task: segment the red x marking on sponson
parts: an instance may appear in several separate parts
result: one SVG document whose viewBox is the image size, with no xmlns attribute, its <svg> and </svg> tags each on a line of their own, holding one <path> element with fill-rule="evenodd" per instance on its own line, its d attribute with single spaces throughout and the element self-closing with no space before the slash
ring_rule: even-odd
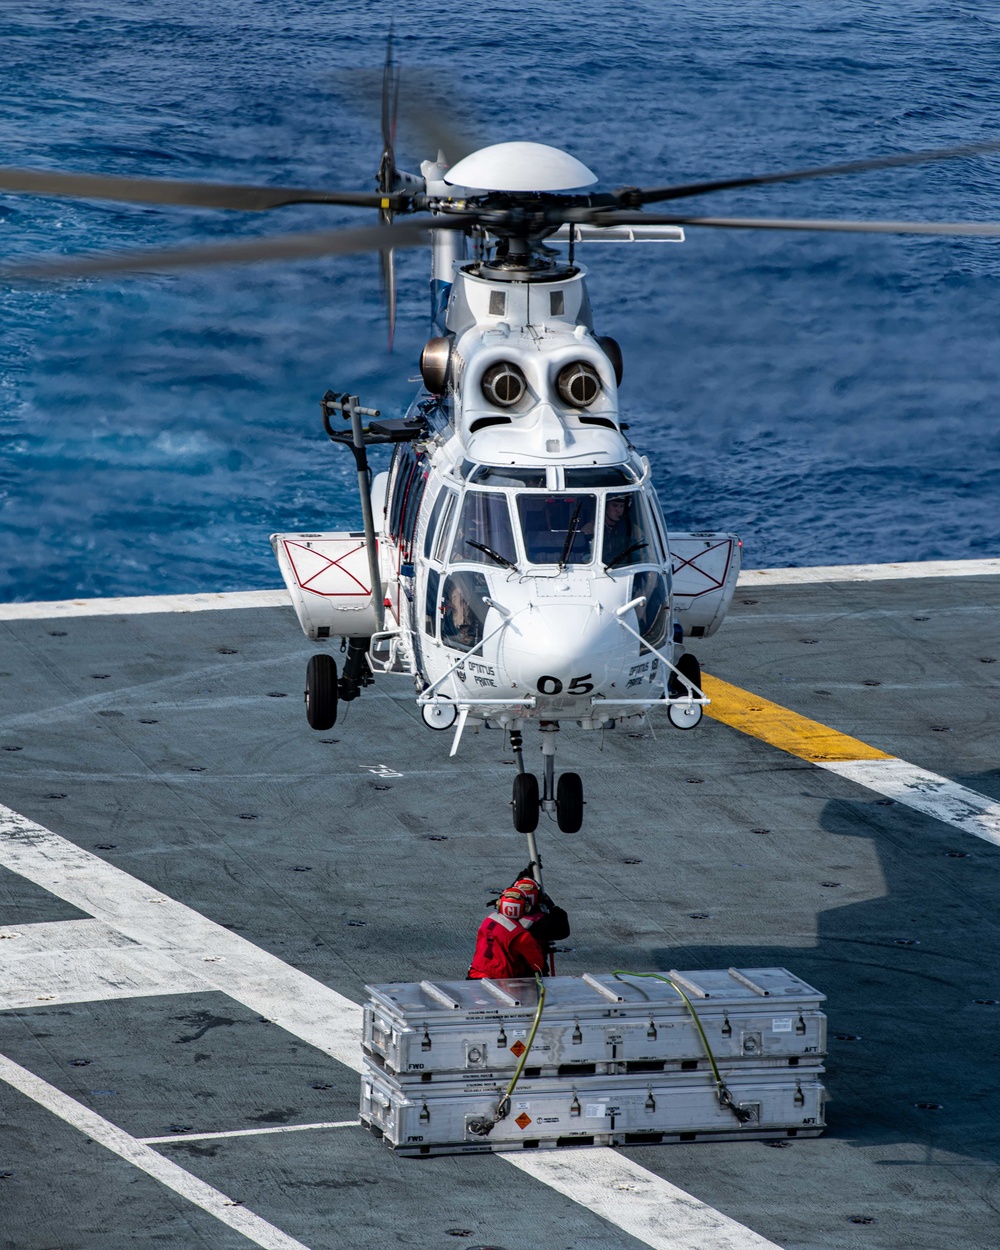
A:
<svg viewBox="0 0 1000 1250">
<path fill-rule="evenodd" d="M 334 565 L 358 586 L 360 593 L 371 595 L 371 588 L 366 586 L 340 562 L 364 548 L 364 543 L 359 543 L 356 547 L 336 558 L 331 557 L 312 547 L 307 547 L 301 543 L 291 543 L 286 541 L 284 546 L 299 585 L 303 590 L 308 590 L 324 597 L 338 597 L 351 595 L 356 592 L 344 591 L 331 593 L 315 589 L 309 584 L 325 574 Z M 325 564 L 308 578 L 303 581 L 295 564 L 292 548 L 310 552 L 309 555 L 324 560 Z"/>
<path fill-rule="evenodd" d="M 673 567 L 672 571 L 675 576 L 684 566 L 690 567 L 709 580 L 713 584 L 697 594 L 706 593 L 712 589 L 721 588 L 724 583 L 729 564 L 729 558 L 727 558 L 721 579 L 717 580 L 697 563 L 699 559 L 728 544 L 724 542 L 716 544 L 701 551 L 696 556 L 689 560 L 679 558 L 679 562 Z"/>
</svg>

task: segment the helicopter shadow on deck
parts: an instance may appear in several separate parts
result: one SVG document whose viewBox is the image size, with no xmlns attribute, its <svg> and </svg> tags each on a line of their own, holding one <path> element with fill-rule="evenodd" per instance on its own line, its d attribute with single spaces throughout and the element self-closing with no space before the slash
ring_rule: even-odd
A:
<svg viewBox="0 0 1000 1250">
<path fill-rule="evenodd" d="M 993 919 L 1000 866 L 1000 848 L 895 803 L 837 800 L 825 804 L 819 826 L 824 832 L 848 839 L 871 838 L 884 877 L 885 891 L 880 897 L 838 907 L 818 898 L 816 941 L 808 945 L 694 945 L 650 950 L 653 966 L 665 969 L 784 966 L 826 994 L 829 1026 L 827 1134 L 857 1146 L 883 1148 L 909 1142 L 928 1149 L 927 1162 L 941 1162 L 935 1151 L 946 1151 L 980 1163 L 1000 1163 L 1000 1127 L 995 1112 L 1000 1103 L 1000 928 Z M 962 779 L 963 783 L 988 794 L 997 791 L 1000 770 Z M 801 889 L 826 895 L 820 884 L 828 870 L 818 867 Z M 915 1161 L 910 1152 L 881 1165 Z"/>
</svg>

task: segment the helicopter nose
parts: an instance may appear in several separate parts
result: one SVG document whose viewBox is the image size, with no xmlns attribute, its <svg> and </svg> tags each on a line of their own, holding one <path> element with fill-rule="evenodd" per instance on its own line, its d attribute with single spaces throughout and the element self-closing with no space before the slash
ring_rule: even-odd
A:
<svg viewBox="0 0 1000 1250">
<path fill-rule="evenodd" d="M 512 686 L 531 694 L 588 696 L 592 693 L 604 692 L 620 674 L 626 658 L 627 640 L 610 612 L 599 613 L 593 604 L 534 604 L 531 611 L 520 615 L 504 635 L 500 659 Z"/>
</svg>

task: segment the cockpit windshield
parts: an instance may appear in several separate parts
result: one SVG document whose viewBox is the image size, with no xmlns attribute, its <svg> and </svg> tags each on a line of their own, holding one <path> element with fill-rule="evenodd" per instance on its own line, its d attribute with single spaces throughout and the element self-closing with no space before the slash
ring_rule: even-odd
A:
<svg viewBox="0 0 1000 1250">
<path fill-rule="evenodd" d="M 452 563 L 465 562 L 516 567 L 517 558 L 506 494 L 470 490 L 465 494 L 451 555 Z"/>
<path fill-rule="evenodd" d="M 592 559 L 597 498 L 593 494 L 562 493 L 558 494 L 519 494 L 517 498 L 518 511 L 527 559 L 531 564 L 589 563 Z"/>
<path fill-rule="evenodd" d="M 659 562 L 649 530 L 644 509 L 642 505 L 640 491 L 610 493 L 605 497 L 601 552 L 601 560 L 605 567 L 626 567 L 630 565 Z"/>
</svg>

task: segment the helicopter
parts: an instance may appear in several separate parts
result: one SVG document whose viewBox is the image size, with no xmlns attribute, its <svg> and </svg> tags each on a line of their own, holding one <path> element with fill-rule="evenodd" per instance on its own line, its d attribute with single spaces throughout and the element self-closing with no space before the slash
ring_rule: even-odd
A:
<svg viewBox="0 0 1000 1250">
<path fill-rule="evenodd" d="M 615 340 L 595 334 L 583 267 L 575 262 L 575 245 L 610 229 L 563 228 L 566 257 L 531 231 L 517 236 L 494 220 L 494 229 L 436 231 L 431 248 L 435 333 L 420 356 L 421 389 L 403 418 L 386 420 L 353 397 L 328 392 L 322 401 L 325 432 L 356 455 L 364 523 L 361 533 L 273 534 L 272 545 L 303 631 L 312 639 L 342 637 L 346 658 L 342 677 L 328 651 L 308 663 L 305 698 L 308 722 L 316 731 L 332 728 L 340 700 L 352 700 L 378 672 L 412 676 L 423 721 L 432 731 L 454 730 L 450 754 L 454 756 L 469 725 L 506 730 L 516 765 L 511 803 L 516 830 L 533 833 L 541 812 L 552 812 L 561 831 L 578 832 L 584 816 L 580 774 L 554 772 L 558 732 L 568 720 L 587 732 L 637 724 L 656 706 L 680 729 L 695 728 L 708 701 L 700 688 L 700 666 L 684 640 L 712 635 L 725 617 L 740 567 L 740 539 L 721 533 L 667 534 L 647 459 L 630 443 L 619 411 L 622 357 Z M 537 143 L 513 142 L 478 150 L 448 169 L 442 161 L 423 163 L 424 194 L 435 196 L 437 213 L 482 194 L 497 200 L 549 198 L 597 181 L 590 169 L 564 151 Z M 523 732 L 538 725 L 543 767 L 541 781 L 524 766 Z M 395 443 L 390 469 L 369 481 L 366 447 Z M 682 242 L 677 226 L 627 227 L 633 237 Z M 342 416 L 351 428 L 332 428 Z"/>
<path fill-rule="evenodd" d="M 382 88 L 382 155 L 374 192 L 211 184 L 0 168 L 0 190 L 261 212 L 294 203 L 329 203 L 377 211 L 376 225 L 228 244 L 80 259 L 7 271 L 9 276 L 73 276 L 376 251 L 380 255 L 391 337 L 395 314 L 395 249 L 430 246 L 433 333 L 420 359 L 421 389 L 403 417 L 384 418 L 349 392 L 327 391 L 321 403 L 325 434 L 355 456 L 363 522 L 361 531 L 274 534 L 271 542 L 302 629 L 312 641 L 342 643 L 342 672 L 328 649 L 315 654 L 306 666 L 306 720 L 315 731 L 333 727 L 340 703 L 353 701 L 382 673 L 411 677 L 422 719 L 431 730 L 451 731 L 454 756 L 468 727 L 499 728 L 508 734 L 516 766 L 511 803 L 515 829 L 531 834 L 545 812 L 567 833 L 581 829 L 584 805 L 582 779 L 554 769 L 558 734 L 569 722 L 588 732 L 638 725 L 658 707 L 682 731 L 697 727 L 707 703 L 691 642 L 711 637 L 725 617 L 738 577 L 742 546 L 734 533 L 668 533 L 649 461 L 631 442 L 617 399 L 624 366 L 616 341 L 597 332 L 577 247 L 599 242 L 683 242 L 688 227 L 1000 236 L 997 223 L 890 222 L 703 217 L 647 211 L 649 205 L 752 186 L 841 175 L 996 151 L 1000 143 L 900 154 L 815 168 L 695 183 L 592 192 L 597 176 L 569 152 L 530 140 L 489 145 L 450 162 L 445 147 L 415 175 L 396 167 L 394 142 L 398 80 L 389 47 Z M 537 725 L 542 758 L 542 782 L 525 766 L 523 733 Z M 372 475 L 367 452 L 372 447 L 392 447 L 389 472 Z"/>
</svg>

